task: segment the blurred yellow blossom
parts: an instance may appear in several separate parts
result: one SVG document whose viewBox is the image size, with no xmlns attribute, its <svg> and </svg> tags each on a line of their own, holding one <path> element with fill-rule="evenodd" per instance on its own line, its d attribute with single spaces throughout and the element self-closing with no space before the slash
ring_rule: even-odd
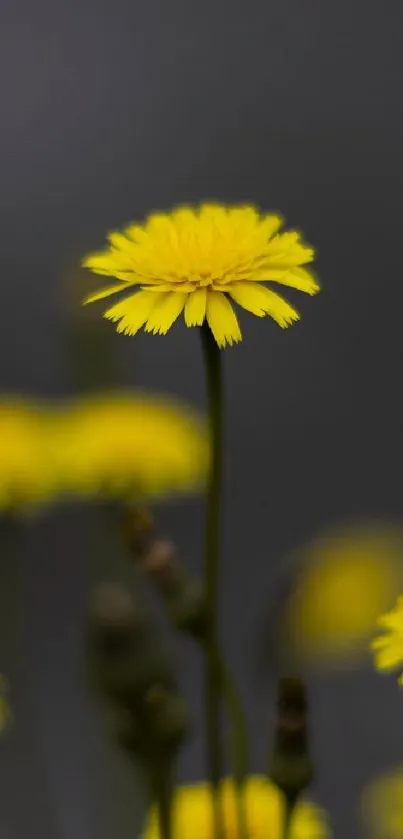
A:
<svg viewBox="0 0 403 839">
<path fill-rule="evenodd" d="M 50 414 L 39 405 L 21 399 L 4 397 L 0 402 L 0 510 L 6 512 L 28 512 L 39 506 L 52 500 L 57 492 L 57 474 L 53 457 L 53 427 Z"/>
<path fill-rule="evenodd" d="M 208 444 L 203 423 L 191 410 L 171 401 L 138 394 L 117 391 L 90 396 L 72 403 L 59 412 L 59 469 L 63 475 L 64 487 L 67 492 L 85 496 L 129 496 L 133 499 L 157 499 L 171 493 L 192 491 L 203 485 L 208 465 Z"/>
<path fill-rule="evenodd" d="M 104 317 L 119 323 L 117 330 L 134 336 L 144 325 L 146 332 L 165 335 L 182 312 L 187 327 L 201 326 L 206 319 L 218 345 L 224 347 L 240 341 L 242 336 L 232 301 L 258 317 L 271 316 L 283 329 L 299 318 L 297 311 L 263 282 L 275 283 L 313 295 L 320 289 L 312 273 L 302 266 L 312 262 L 315 250 L 302 242 L 299 233 L 294 231 L 279 233 L 282 221 L 279 215 L 261 215 L 253 206 L 229 207 L 213 204 L 204 204 L 197 208 L 181 207 L 170 213 L 155 213 L 148 218 L 143 226 L 132 224 L 121 233 L 113 232 L 108 235 L 109 246 L 105 250 L 88 255 L 82 264 L 96 274 L 115 277 L 120 281 L 88 296 L 84 302 L 94 302 L 119 292 L 136 291 L 105 311 Z"/>
<path fill-rule="evenodd" d="M 300 577 L 289 599 L 284 618 L 284 628 L 292 647 L 297 654 L 305 658 L 320 659 L 322 664 L 343 664 L 365 653 L 379 613 L 388 608 L 394 600 L 401 581 L 403 552 L 403 533 L 395 527 L 369 525 L 358 527 L 352 527 L 315 541 L 304 554 Z"/>
<path fill-rule="evenodd" d="M 284 812 L 284 803 L 282 795 L 275 785 L 262 776 L 250 776 L 247 781 L 245 795 L 245 807 L 249 839 L 282 839 Z M 213 820 L 210 789 L 207 783 L 202 783 L 181 787 L 175 791 L 173 807 L 173 835 L 178 839 L 214 839 Z M 291 824 L 290 839 L 328 839 L 331 835 L 326 815 L 323 810 L 310 803 L 303 801 L 296 806 Z M 222 795 L 225 830 L 225 839 L 238 839 L 237 816 L 234 786 L 231 780 L 227 779 L 222 782 Z M 156 810 L 152 807 L 142 839 L 161 839 L 159 830 Z"/>
<path fill-rule="evenodd" d="M 385 631 L 371 642 L 371 650 L 373 651 L 375 659 L 375 666 L 378 671 L 390 672 L 394 670 L 401 670 L 398 680 L 401 686 L 403 686 L 403 596 L 400 596 L 393 610 L 380 616 L 377 621 L 378 626 Z"/>
<path fill-rule="evenodd" d="M 361 813 L 367 829 L 367 835 L 374 839 L 403 839 L 403 767 L 396 767 L 395 769 L 375 779 L 367 785 L 361 797 Z"/>
</svg>

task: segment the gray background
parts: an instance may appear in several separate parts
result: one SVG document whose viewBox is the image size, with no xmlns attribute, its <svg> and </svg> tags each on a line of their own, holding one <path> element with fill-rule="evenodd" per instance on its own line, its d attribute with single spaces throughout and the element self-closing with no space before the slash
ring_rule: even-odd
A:
<svg viewBox="0 0 403 839">
<path fill-rule="evenodd" d="M 257 693 L 251 663 L 256 614 L 263 613 L 275 564 L 288 551 L 332 524 L 356 517 L 380 515 L 395 522 L 402 518 L 401 290 L 403 6 L 399 0 L 299 0 L 232 2 L 94 0 L 3 0 L 0 11 L 0 97 L 2 326 L 0 336 L 1 388 L 56 397 L 74 391 L 61 286 L 83 252 L 101 245 L 105 230 L 177 203 L 214 199 L 226 202 L 253 202 L 268 210 L 279 210 L 318 247 L 318 271 L 324 291 L 314 300 L 295 295 L 303 320 L 286 333 L 268 321 L 242 317 L 245 342 L 225 355 L 229 459 L 227 474 L 223 569 L 223 637 L 247 702 L 253 748 L 253 770 L 262 770 L 267 750 L 266 721 L 272 698 Z M 2 665 L 13 681 L 13 702 L 19 725 L 0 748 L 0 839 L 127 839 L 139 826 L 141 791 L 136 778 L 105 741 L 104 730 L 82 685 L 78 660 L 84 610 L 91 584 L 104 574 L 119 575 L 119 563 L 113 541 L 109 553 L 95 510 L 63 509 L 25 533 L 17 562 L 2 562 Z M 391 681 L 378 680 L 371 669 L 312 681 L 313 735 L 321 770 L 314 796 L 331 810 L 336 836 L 351 839 L 359 834 L 355 815 L 358 792 L 368 777 L 402 758 L 401 698 Z M 202 369 L 196 332 L 177 325 L 166 338 L 115 339 L 121 362 L 119 381 L 172 392 L 202 407 L 204 398 Z M 191 567 L 201 568 L 202 502 L 192 501 L 162 509 L 162 524 L 178 541 Z M 181 756 L 181 779 L 195 780 L 203 776 L 203 741 L 199 734 Z M 186 648 L 185 690 L 197 709 L 200 681 L 198 659 Z M 20 630 L 13 606 L 17 593 L 23 620 Z"/>
</svg>

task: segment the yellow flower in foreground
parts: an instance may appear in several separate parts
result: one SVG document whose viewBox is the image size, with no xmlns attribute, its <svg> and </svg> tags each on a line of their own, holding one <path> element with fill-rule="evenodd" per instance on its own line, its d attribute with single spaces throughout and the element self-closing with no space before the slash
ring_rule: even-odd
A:
<svg viewBox="0 0 403 839">
<path fill-rule="evenodd" d="M 304 553 L 300 578 L 289 600 L 284 619 L 284 628 L 292 648 L 299 656 L 319 660 L 324 664 L 343 664 L 366 652 L 378 615 L 392 604 L 400 584 L 403 552 L 403 534 L 400 530 L 370 525 L 366 527 L 352 528 L 318 540 Z"/>
<path fill-rule="evenodd" d="M 403 767 L 398 767 L 392 771 L 374 780 L 367 786 L 361 798 L 361 804 L 362 816 L 366 824 L 367 834 L 375 839 L 403 839 Z"/>
<path fill-rule="evenodd" d="M 12 398 L 0 400 L 0 511 L 26 512 L 51 500 L 56 492 L 56 475 L 51 451 L 52 431 L 52 424 L 48 415 L 38 407 Z"/>
<path fill-rule="evenodd" d="M 373 640 L 371 644 L 371 649 L 374 653 L 375 659 L 375 666 L 378 671 L 389 672 L 399 669 L 401 672 L 398 680 L 401 686 L 403 686 L 403 595 L 397 599 L 397 604 L 393 610 L 380 616 L 377 621 L 378 626 L 384 630 L 383 634 Z"/>
<path fill-rule="evenodd" d="M 119 283 L 102 289 L 86 298 L 87 303 L 139 286 L 137 291 L 106 310 L 103 316 L 119 324 L 117 330 L 134 336 L 144 325 L 146 332 L 165 335 L 183 311 L 187 327 L 201 326 L 206 318 L 218 345 L 224 347 L 240 341 L 242 337 L 238 321 L 230 300 L 258 317 L 271 316 L 283 329 L 300 317 L 293 307 L 262 282 L 273 282 L 313 295 L 320 289 L 314 276 L 303 267 L 314 259 L 314 250 L 303 243 L 297 231 L 278 233 L 283 220 L 277 215 L 261 216 L 253 206 L 229 208 L 223 206 L 204 204 L 197 209 L 182 207 L 169 214 L 156 213 L 150 216 L 143 226 L 132 224 L 121 233 L 115 232 L 108 234 L 109 247 L 103 251 L 91 254 L 84 259 L 83 265 L 97 274 L 116 277 Z"/>
<path fill-rule="evenodd" d="M 253 776 L 248 779 L 245 798 L 246 812 L 248 826 L 247 839 L 282 839 L 282 833 L 284 814 L 284 804 L 282 795 L 274 785 L 264 777 Z M 178 788 L 174 798 L 173 811 L 173 835 L 178 839 L 214 839 L 213 820 L 210 788 L 205 782 Z M 321 809 L 307 802 L 302 802 L 296 807 L 291 826 L 290 839 L 328 839 L 331 834 L 325 814 Z M 235 798 L 232 780 L 224 780 L 222 786 L 222 793 L 225 827 L 225 839 L 238 839 Z M 142 839 L 160 839 L 156 810 L 152 807 Z"/>
<path fill-rule="evenodd" d="M 194 490 L 203 485 L 208 465 L 208 445 L 203 423 L 190 410 L 169 401 L 128 393 L 114 392 L 89 397 L 71 405 L 60 414 L 60 470 L 64 476 L 65 489 L 73 494 L 129 496 L 135 498 L 157 498 L 173 493 Z"/>
</svg>

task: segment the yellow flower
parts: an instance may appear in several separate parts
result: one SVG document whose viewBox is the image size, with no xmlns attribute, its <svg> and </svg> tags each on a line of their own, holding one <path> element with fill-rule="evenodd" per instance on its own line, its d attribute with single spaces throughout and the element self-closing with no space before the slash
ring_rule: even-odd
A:
<svg viewBox="0 0 403 839">
<path fill-rule="evenodd" d="M 169 401 L 121 392 L 93 395 L 74 404 L 60 413 L 59 445 L 59 469 L 63 476 L 65 489 L 73 494 L 129 496 L 133 498 L 157 498 L 176 492 L 198 489 L 204 481 L 208 464 L 208 446 L 203 424 L 190 410 Z"/>
<path fill-rule="evenodd" d="M 46 412 L 37 406 L 15 399 L 3 399 L 0 403 L 0 511 L 27 512 L 37 506 L 51 501 L 57 491 L 55 466 L 52 455 L 52 422 Z"/>
<path fill-rule="evenodd" d="M 281 792 L 263 776 L 251 776 L 247 782 L 245 798 L 246 815 L 248 827 L 248 839 L 282 839 L 282 833 L 284 814 L 284 804 Z M 214 839 L 213 822 L 210 788 L 205 782 L 188 786 L 179 787 L 175 794 L 173 809 L 173 835 L 178 839 Z M 300 802 L 295 810 L 291 825 L 290 839 L 327 839 L 331 835 L 325 814 L 321 809 L 307 802 Z M 227 779 L 222 782 L 222 796 L 225 826 L 225 839 L 238 839 L 235 798 L 232 780 Z M 142 839 L 160 839 L 156 809 L 152 808 L 149 815 L 144 834 Z"/>
<path fill-rule="evenodd" d="M 204 204 L 197 209 L 182 207 L 169 214 L 156 213 L 150 216 L 143 226 L 132 224 L 121 233 L 115 232 L 108 234 L 109 248 L 84 258 L 83 265 L 97 274 L 116 277 L 120 282 L 88 296 L 84 302 L 89 303 L 140 285 L 140 289 L 105 311 L 104 317 L 119 323 L 117 330 L 134 336 L 144 325 L 146 332 L 165 335 L 182 312 L 187 326 L 201 326 L 206 318 L 218 345 L 224 347 L 240 341 L 242 337 L 238 321 L 230 300 L 259 317 L 270 315 L 283 329 L 299 318 L 297 311 L 271 289 L 261 283 L 273 282 L 313 295 L 320 289 L 313 275 L 302 267 L 314 259 L 314 250 L 303 243 L 297 231 L 279 233 L 282 221 L 278 215 L 261 216 L 253 206 L 229 208 L 223 206 Z"/>
<path fill-rule="evenodd" d="M 385 630 L 383 634 L 373 640 L 371 644 L 371 649 L 374 653 L 375 657 L 375 666 L 378 671 L 383 672 L 389 672 L 398 669 L 402 670 L 398 680 L 403 687 L 403 595 L 397 598 L 397 604 L 393 610 L 380 616 L 377 621 L 378 626 Z"/>
<path fill-rule="evenodd" d="M 367 526 L 348 529 L 314 542 L 306 552 L 299 580 L 289 600 L 284 619 L 284 628 L 294 651 L 305 658 L 319 659 L 322 664 L 335 663 L 341 665 L 366 651 L 377 616 L 392 603 L 401 580 L 401 559 L 403 555 L 403 535 L 399 530 L 386 527 Z"/>
<path fill-rule="evenodd" d="M 398 767 L 392 771 L 372 781 L 365 789 L 361 797 L 361 807 L 362 815 L 367 827 L 367 835 L 376 839 L 403 839 L 403 767 Z"/>
</svg>

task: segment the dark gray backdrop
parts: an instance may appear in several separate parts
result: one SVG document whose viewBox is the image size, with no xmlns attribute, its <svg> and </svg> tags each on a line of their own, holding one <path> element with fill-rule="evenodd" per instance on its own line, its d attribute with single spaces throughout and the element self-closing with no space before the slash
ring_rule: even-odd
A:
<svg viewBox="0 0 403 839">
<path fill-rule="evenodd" d="M 398 522 L 402 515 L 401 290 L 403 8 L 399 0 L 303 0 L 224 2 L 97 0 L 3 0 L 0 12 L 1 170 L 1 236 L 2 310 L 0 366 L 1 388 L 57 396 L 73 391 L 61 298 L 62 279 L 82 253 L 101 244 L 104 231 L 172 204 L 210 199 L 254 202 L 268 210 L 281 210 L 291 226 L 300 226 L 317 248 L 323 292 L 312 300 L 298 297 L 303 320 L 289 331 L 244 315 L 244 344 L 225 353 L 230 457 L 226 501 L 223 616 L 225 642 L 248 703 L 255 770 L 262 770 L 266 752 L 265 724 L 270 698 L 256 700 L 250 662 L 255 615 L 263 610 L 274 566 L 284 553 L 328 526 L 352 517 L 380 515 Z M 91 582 L 118 567 L 99 535 L 96 512 L 63 510 L 33 528 L 12 579 L 13 562 L 3 562 L 3 657 L 13 682 L 18 728 L 0 747 L 1 839 L 127 839 L 134 836 L 140 819 L 140 793 L 128 769 L 107 745 L 79 678 L 78 653 L 84 607 Z M 401 699 L 392 682 L 380 680 L 369 671 L 313 681 L 314 738 L 321 769 L 315 796 L 331 810 L 337 837 L 356 838 L 355 809 L 358 792 L 368 776 L 402 758 Z M 123 366 L 120 381 L 165 390 L 203 405 L 203 378 L 196 333 L 178 325 L 164 338 L 116 339 Z M 194 568 L 201 567 L 201 504 L 196 501 L 164 508 L 161 519 Z M 196 781 L 203 773 L 203 743 L 199 735 L 182 756 L 181 778 Z M 196 704 L 200 685 L 197 661 L 185 657 L 187 694 Z M 22 634 L 13 628 L 8 592 L 17 587 L 25 620 Z M 93 542 L 105 546 L 98 562 Z"/>
</svg>

